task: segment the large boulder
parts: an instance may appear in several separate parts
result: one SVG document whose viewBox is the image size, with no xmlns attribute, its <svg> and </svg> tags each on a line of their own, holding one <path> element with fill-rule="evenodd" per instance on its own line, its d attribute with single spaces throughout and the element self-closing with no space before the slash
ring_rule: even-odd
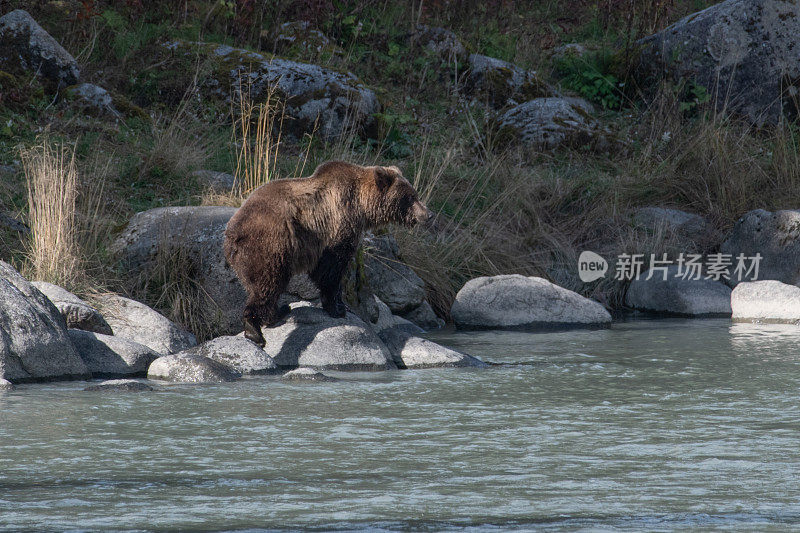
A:
<svg viewBox="0 0 800 533">
<path fill-rule="evenodd" d="M 188 352 L 206 357 L 225 364 L 241 374 L 259 374 L 276 373 L 278 368 L 274 360 L 260 347 L 251 341 L 241 336 L 222 336 L 206 342 L 190 350 Z"/>
<path fill-rule="evenodd" d="M 469 72 L 465 89 L 468 94 L 480 99 L 484 99 L 493 107 L 500 108 L 510 105 L 516 105 L 532 99 L 549 97 L 554 95 L 552 89 L 540 79 L 536 72 L 525 70 L 511 63 L 499 59 L 472 53 L 469 57 Z"/>
<path fill-rule="evenodd" d="M 570 146 L 588 146 L 601 149 L 608 145 L 608 134 L 592 116 L 594 109 L 590 103 L 580 98 L 568 97 L 550 97 L 548 98 L 536 98 L 508 110 L 499 117 L 498 122 L 499 139 L 505 143 L 518 143 L 531 146 L 536 149 L 551 150 L 563 145 Z"/>
<path fill-rule="evenodd" d="M 800 77 L 800 56 L 797 52 L 797 37 L 800 33 L 800 2 L 785 0 L 727 0 L 685 18 L 661 31 L 640 41 L 639 74 L 644 84 L 653 85 L 652 80 L 666 74 L 675 80 L 688 79 L 698 86 L 702 86 L 715 101 L 717 109 L 726 109 L 745 116 L 755 125 L 778 122 L 786 110 L 796 115 L 797 88 Z"/>
<path fill-rule="evenodd" d="M 457 327 L 467 329 L 496 328 L 586 326 L 606 325 L 611 322 L 611 317 L 607 310 L 599 303 L 537 277 L 527 277 L 520 275 L 501 275 L 490 277 L 480 277 L 468 281 L 457 294 L 451 309 L 451 315 Z"/>
<path fill-rule="evenodd" d="M 732 318 L 736 321 L 769 322 L 784 323 L 800 323 L 800 287 L 773 280 L 764 280 L 752 282 L 742 282 L 735 287 L 731 296 Z"/>
<path fill-rule="evenodd" d="M 465 47 L 455 33 L 442 27 L 437 27 L 420 24 L 418 24 L 411 36 L 412 45 L 430 51 L 442 61 L 450 64 L 464 61 L 467 57 L 467 52 Z"/>
<path fill-rule="evenodd" d="M 152 379 L 184 383 L 192 383 L 225 382 L 234 381 L 241 377 L 239 373 L 223 363 L 195 354 L 182 352 L 175 354 L 163 356 L 155 360 L 148 369 L 147 378 Z"/>
<path fill-rule="evenodd" d="M 482 368 L 488 365 L 474 357 L 456 351 L 424 338 L 416 336 L 400 328 L 390 328 L 381 331 L 377 334 L 386 345 L 396 365 L 400 368 L 412 369 L 442 367 L 475 367 Z"/>
<path fill-rule="evenodd" d="M 184 330 L 156 311 L 141 303 L 118 295 L 109 294 L 99 296 L 98 300 L 103 314 L 116 336 L 144 345 L 160 354 L 172 354 L 195 346 L 197 342 L 194 335 Z"/>
<path fill-rule="evenodd" d="M 759 209 L 747 213 L 736 222 L 731 232 L 721 247 L 721 253 L 730 254 L 735 269 L 740 254 L 747 258 L 746 268 L 730 277 L 730 284 L 734 286 L 742 281 L 748 281 L 770 279 L 793 285 L 800 285 L 800 210 L 783 210 L 772 212 Z M 751 258 L 756 257 L 757 253 L 762 257 L 758 263 L 758 271 L 748 269 L 752 264 Z"/>
<path fill-rule="evenodd" d="M 669 266 L 666 271 L 666 280 L 663 271 L 642 274 L 640 278 L 631 282 L 625 297 L 625 304 L 629 307 L 640 310 L 671 315 L 686 316 L 731 316 L 731 289 L 724 283 L 703 277 L 700 279 L 684 278 L 680 275 L 678 266 Z"/>
<path fill-rule="evenodd" d="M 34 281 L 30 283 L 44 294 L 56 307 L 64 318 L 67 328 L 73 328 L 112 336 L 113 331 L 99 311 L 74 294 L 59 286 L 44 281 Z"/>
<path fill-rule="evenodd" d="M 327 369 L 352 371 L 363 370 L 384 370 L 396 368 L 390 353 L 369 325 L 350 312 L 343 318 L 332 318 L 324 310 L 307 302 L 291 303 L 291 311 L 286 320 L 274 327 L 261 329 L 266 342 L 265 349 L 271 354 L 279 367 L 286 368 L 307 367 L 323 370 Z"/>
<path fill-rule="evenodd" d="M 0 378 L 13 382 L 60 379 L 84 379 L 90 377 L 89 370 L 76 351 L 69 337 L 63 317 L 49 299 L 26 280 L 8 263 L 0 261 L 0 346 Z"/>
<path fill-rule="evenodd" d="M 76 84 L 80 75 L 76 60 L 25 11 L 18 8 L 0 17 L 0 69 L 13 72 L 24 71 L 33 72 L 63 87 Z"/>
<path fill-rule="evenodd" d="M 145 375 L 150 364 L 161 355 L 141 344 L 119 337 L 75 329 L 69 329 L 68 334 L 80 357 L 84 361 L 94 377 L 120 377 L 134 375 Z"/>
<path fill-rule="evenodd" d="M 421 305 L 425 300 L 425 293 L 424 282 L 413 270 L 400 260 L 398 245 L 393 236 L 389 235 L 374 237 L 368 237 L 364 239 L 364 271 L 370 287 L 376 296 L 390 308 L 393 313 L 400 314 L 412 311 Z"/>
<path fill-rule="evenodd" d="M 318 65 L 297 62 L 276 57 L 268 58 L 257 52 L 209 43 L 170 42 L 167 46 L 178 53 L 205 56 L 216 64 L 215 74 L 205 82 L 206 89 L 227 98 L 237 95 L 240 88 L 253 102 L 264 102 L 270 95 L 273 103 L 278 101 L 285 105 L 285 117 L 283 123 L 286 132 L 299 136 L 309 132 L 327 140 L 334 139 L 355 126 L 369 130 L 375 123 L 374 114 L 380 111 L 380 104 L 375 93 L 364 85 L 352 73 L 335 71 Z"/>
</svg>

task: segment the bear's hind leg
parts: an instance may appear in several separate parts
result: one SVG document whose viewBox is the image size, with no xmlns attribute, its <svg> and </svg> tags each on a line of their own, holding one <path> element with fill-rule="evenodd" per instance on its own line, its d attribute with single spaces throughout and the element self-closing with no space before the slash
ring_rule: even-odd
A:
<svg viewBox="0 0 800 533">
<path fill-rule="evenodd" d="M 331 248 L 324 250 L 316 267 L 309 275 L 319 288 L 322 307 L 331 317 L 340 318 L 346 316 L 347 308 L 342 299 L 342 277 L 355 251 L 353 245 L 347 245 L 336 248 Z"/>
</svg>

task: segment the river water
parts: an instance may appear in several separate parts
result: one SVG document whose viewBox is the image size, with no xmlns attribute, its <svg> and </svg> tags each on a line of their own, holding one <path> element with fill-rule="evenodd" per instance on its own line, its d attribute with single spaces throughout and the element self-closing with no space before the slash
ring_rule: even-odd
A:
<svg viewBox="0 0 800 533">
<path fill-rule="evenodd" d="M 500 365 L 487 369 L 440 369 L 335 375 L 343 380 L 333 383 L 285 383 L 272 376 L 219 385 L 164 385 L 155 393 L 85 393 L 81 382 L 21 386 L 0 396 L 0 530 L 215 529 L 526 530 L 702 530 L 779 531 L 800 529 L 800 326 L 730 324 L 728 320 L 638 320 L 618 323 L 604 330 L 539 333 L 503 332 L 441 332 L 430 337 Z"/>
</svg>

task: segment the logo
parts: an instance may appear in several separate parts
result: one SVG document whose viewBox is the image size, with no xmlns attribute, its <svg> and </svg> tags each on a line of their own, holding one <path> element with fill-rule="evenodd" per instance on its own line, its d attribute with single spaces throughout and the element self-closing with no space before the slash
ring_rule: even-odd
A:
<svg viewBox="0 0 800 533">
<path fill-rule="evenodd" d="M 588 283 L 604 277 L 608 269 L 608 263 L 603 257 L 591 251 L 583 251 L 580 255 L 578 261 L 578 271 L 581 281 Z"/>
</svg>

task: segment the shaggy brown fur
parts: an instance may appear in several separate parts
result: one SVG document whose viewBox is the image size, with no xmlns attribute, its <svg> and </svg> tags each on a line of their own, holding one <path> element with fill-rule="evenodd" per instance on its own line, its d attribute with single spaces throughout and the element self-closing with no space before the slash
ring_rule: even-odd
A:
<svg viewBox="0 0 800 533">
<path fill-rule="evenodd" d="M 396 223 L 408 226 L 429 221 L 433 215 L 419 200 L 416 192 L 397 167 L 365 167 L 340 161 L 331 161 L 320 165 L 311 177 L 273 181 L 256 189 L 228 223 L 225 234 L 225 257 L 237 274 L 248 294 L 243 316 L 246 337 L 263 346 L 264 340 L 260 330 L 262 325 L 272 326 L 290 311 L 287 305 L 277 310 L 277 299 L 285 290 L 292 275 L 307 272 L 320 289 L 322 306 L 332 317 L 343 317 L 346 312 L 341 293 L 341 282 L 344 271 L 357 249 L 363 232 L 389 223 Z"/>
</svg>

